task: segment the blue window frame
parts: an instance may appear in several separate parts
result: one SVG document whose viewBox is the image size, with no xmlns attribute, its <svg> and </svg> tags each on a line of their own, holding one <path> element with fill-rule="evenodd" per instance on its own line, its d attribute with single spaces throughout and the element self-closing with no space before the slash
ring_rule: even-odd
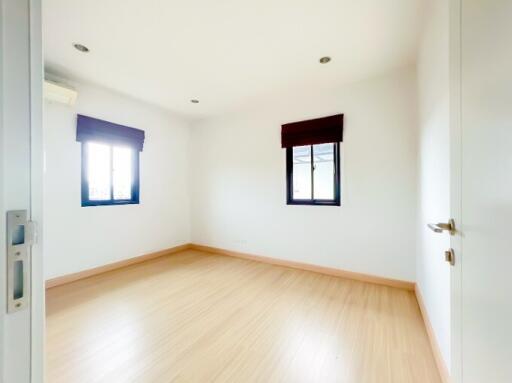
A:
<svg viewBox="0 0 512 383">
<path fill-rule="evenodd" d="M 144 136 L 143 131 L 84 116 L 78 115 L 77 128 L 77 141 L 82 143 L 81 198 L 83 207 L 93 206 L 138 204 L 140 195 L 140 152 L 143 148 Z"/>
<path fill-rule="evenodd" d="M 125 204 L 139 204 L 140 181 L 139 174 L 139 152 L 129 147 L 118 146 L 111 144 L 106 144 L 98 142 L 89 141 L 82 144 L 82 206 L 122 205 Z M 120 162 L 121 171 L 116 170 L 116 162 Z M 121 155 L 116 153 L 128 152 L 130 155 Z M 107 155 L 99 155 L 97 155 L 103 152 Z"/>
</svg>

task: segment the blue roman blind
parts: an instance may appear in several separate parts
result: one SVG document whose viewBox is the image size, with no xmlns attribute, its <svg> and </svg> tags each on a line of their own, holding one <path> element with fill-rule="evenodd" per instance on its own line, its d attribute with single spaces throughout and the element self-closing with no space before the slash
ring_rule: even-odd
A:
<svg viewBox="0 0 512 383">
<path fill-rule="evenodd" d="M 102 120 L 78 114 L 77 119 L 77 128 L 76 141 L 83 143 L 89 141 L 104 142 L 114 144 L 128 145 L 139 151 L 139 152 L 143 150 L 145 135 L 144 131 L 137 129 Z"/>
</svg>

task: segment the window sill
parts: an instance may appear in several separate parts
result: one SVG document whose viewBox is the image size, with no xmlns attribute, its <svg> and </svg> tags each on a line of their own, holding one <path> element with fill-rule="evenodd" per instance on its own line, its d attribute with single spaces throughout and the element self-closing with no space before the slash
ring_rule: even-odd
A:
<svg viewBox="0 0 512 383">
<path fill-rule="evenodd" d="M 324 200 L 288 200 L 286 205 L 301 205 L 320 206 L 341 206 L 340 201 Z"/>
<path fill-rule="evenodd" d="M 83 207 L 104 206 L 130 205 L 139 204 L 141 203 L 139 201 L 129 200 L 130 201 L 126 200 L 122 201 L 83 201 L 81 205 Z"/>
</svg>

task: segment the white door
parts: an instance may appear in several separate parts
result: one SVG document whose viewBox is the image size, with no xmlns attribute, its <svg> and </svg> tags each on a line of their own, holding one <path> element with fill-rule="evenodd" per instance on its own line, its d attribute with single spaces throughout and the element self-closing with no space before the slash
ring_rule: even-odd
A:
<svg viewBox="0 0 512 383">
<path fill-rule="evenodd" d="M 452 370 L 455 383 L 512 383 L 512 0 L 459 0 L 460 9 L 454 13 L 454 40 L 453 59 L 458 68 L 454 70 L 455 89 L 452 110 L 455 117 L 454 142 L 454 186 L 452 194 L 456 200 L 454 208 L 458 216 L 459 235 L 453 239 L 458 267 L 454 269 L 454 364 Z"/>
<path fill-rule="evenodd" d="M 30 245 L 32 227 L 24 222 L 31 220 L 41 223 L 42 199 L 42 138 L 41 117 L 42 99 L 41 16 L 39 0 L 0 0 L 0 69 L 0 246 L 0 367 L 0 381 L 7 383 L 43 382 L 43 301 L 42 257 L 41 244 Z"/>
</svg>

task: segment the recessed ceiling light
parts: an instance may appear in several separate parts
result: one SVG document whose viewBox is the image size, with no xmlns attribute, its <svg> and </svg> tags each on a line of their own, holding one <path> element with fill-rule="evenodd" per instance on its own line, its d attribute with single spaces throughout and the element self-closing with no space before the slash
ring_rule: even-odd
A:
<svg viewBox="0 0 512 383">
<path fill-rule="evenodd" d="M 327 56 L 325 56 L 321 58 L 320 57 L 319 61 L 321 64 L 325 64 L 331 61 L 331 58 Z"/>
<path fill-rule="evenodd" d="M 196 104 L 200 103 L 199 102 L 199 100 L 195 99 L 191 99 L 190 102 Z"/>
<path fill-rule="evenodd" d="M 72 45 L 74 46 L 73 47 L 79 51 L 85 53 L 89 52 L 89 48 L 88 48 L 85 46 L 81 44 L 76 43 Z"/>
</svg>

